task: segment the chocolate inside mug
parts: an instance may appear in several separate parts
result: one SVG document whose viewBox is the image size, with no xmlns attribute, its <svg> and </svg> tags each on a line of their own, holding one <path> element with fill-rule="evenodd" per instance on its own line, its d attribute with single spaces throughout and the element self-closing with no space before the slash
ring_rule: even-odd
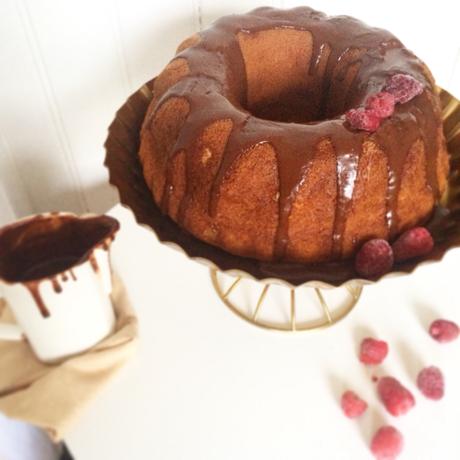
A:
<svg viewBox="0 0 460 460">
<path fill-rule="evenodd" d="M 118 221 L 110 216 L 87 216 L 79 217 L 71 214 L 51 213 L 27 218 L 0 229 L 0 279 L 6 283 L 22 283 L 28 288 L 43 316 L 49 315 L 39 293 L 39 283 L 46 279 L 51 280 L 55 292 L 62 292 L 61 281 L 67 281 L 69 276 L 75 279 L 75 275 L 72 268 L 89 260 L 93 269 L 98 272 L 98 264 L 92 252 L 98 247 L 108 250 L 109 245 L 119 227 Z"/>
</svg>

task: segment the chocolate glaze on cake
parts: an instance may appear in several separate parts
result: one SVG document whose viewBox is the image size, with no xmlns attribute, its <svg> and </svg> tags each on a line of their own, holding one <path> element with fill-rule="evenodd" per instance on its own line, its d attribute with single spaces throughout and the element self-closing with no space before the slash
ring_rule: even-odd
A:
<svg viewBox="0 0 460 460">
<path fill-rule="evenodd" d="M 442 137 L 440 112 L 432 78 L 426 66 L 390 33 L 381 29 L 371 28 L 357 20 L 346 16 L 329 17 L 306 6 L 289 10 L 260 8 L 248 14 L 223 17 L 201 33 L 192 45 L 181 51 L 174 59 L 185 59 L 189 71 L 154 99 L 144 122 L 143 135 L 153 129 L 152 121 L 158 109 L 172 98 L 185 98 L 189 105 L 188 113 L 173 146 L 166 154 L 165 184 L 159 204 L 164 213 L 169 213 L 175 163 L 173 159 L 178 153 L 185 152 L 185 175 L 194 168 L 192 163 L 197 154 L 197 139 L 206 128 L 218 120 L 231 120 L 232 126 L 209 194 L 208 213 L 211 219 L 216 216 L 223 183 L 231 172 L 232 167 L 249 148 L 263 144 L 270 144 L 276 153 L 279 188 L 278 205 L 278 222 L 272 255 L 265 260 L 291 260 L 286 255 L 291 208 L 319 145 L 324 139 L 331 143 L 335 153 L 337 190 L 331 250 L 326 259 L 335 260 L 345 256 L 342 247 L 346 217 L 349 213 L 364 143 L 369 141 L 377 145 L 386 157 L 388 171 L 385 213 L 388 239 L 392 237 L 402 229 L 396 211 L 404 166 L 411 149 L 418 140 L 422 140 L 425 157 L 426 181 L 433 199 L 432 208 L 443 190 L 447 173 L 445 145 Z M 249 110 L 247 72 L 239 38 L 243 33 L 253 37 L 262 31 L 281 29 L 306 31 L 312 35 L 312 53 L 308 72 L 312 82 L 306 103 L 300 104 L 305 111 L 304 120 L 300 111 L 287 114 L 281 121 L 257 117 Z M 424 92 L 407 103 L 397 106 L 395 112 L 375 133 L 353 130 L 345 122 L 344 112 L 350 108 L 362 106 L 369 95 L 382 90 L 388 77 L 396 73 L 409 74 L 425 85 Z M 191 181 L 187 181 L 175 220 L 187 230 L 186 213 L 192 199 Z M 331 87 L 350 75 L 350 69 L 357 69 L 344 95 Z M 232 252 L 237 252 L 221 243 L 218 238 L 209 242 Z M 314 79 L 321 67 L 321 78 Z M 428 218 L 426 212 L 419 220 Z"/>
</svg>

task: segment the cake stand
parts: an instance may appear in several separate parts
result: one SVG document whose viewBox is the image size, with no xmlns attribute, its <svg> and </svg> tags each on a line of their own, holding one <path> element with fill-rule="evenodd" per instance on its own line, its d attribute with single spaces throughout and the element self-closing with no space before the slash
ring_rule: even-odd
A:
<svg viewBox="0 0 460 460">
<path fill-rule="evenodd" d="M 357 278 L 350 261 L 309 265 L 260 262 L 256 260 L 235 256 L 197 239 L 182 229 L 158 209 L 144 180 L 138 156 L 140 129 L 149 104 L 153 96 L 153 79 L 145 84 L 128 99 L 117 112 L 115 118 L 110 126 L 105 146 L 106 150 L 105 164 L 109 171 L 109 180 L 118 190 L 121 203 L 132 210 L 138 223 L 152 230 L 161 242 L 184 253 L 190 258 L 209 267 L 211 281 L 219 298 L 232 312 L 253 325 L 267 329 L 290 332 L 321 329 L 335 324 L 347 316 L 357 304 L 365 285 L 379 280 L 372 281 Z M 425 257 L 395 265 L 394 270 L 379 279 L 410 274 L 421 265 L 440 261 L 449 249 L 460 246 L 460 102 L 446 91 L 438 87 L 442 108 L 444 128 L 449 153 L 451 170 L 448 190 L 428 226 L 435 240 L 435 246 L 432 252 Z"/>
</svg>

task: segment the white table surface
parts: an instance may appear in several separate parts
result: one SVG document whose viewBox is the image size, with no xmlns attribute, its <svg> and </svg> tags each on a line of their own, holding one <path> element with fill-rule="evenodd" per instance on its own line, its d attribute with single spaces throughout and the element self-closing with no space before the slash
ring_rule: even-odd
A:
<svg viewBox="0 0 460 460">
<path fill-rule="evenodd" d="M 382 423 L 392 423 L 404 433 L 406 444 L 402 459 L 425 460 L 458 460 L 460 456 L 460 341 L 444 345 L 434 342 L 426 332 L 427 326 L 436 317 L 446 317 L 460 322 L 460 250 L 451 251 L 442 263 L 419 269 L 415 275 L 388 280 L 366 288 L 358 306 L 348 318 L 330 329 L 309 333 L 282 334 L 258 329 L 237 318 L 220 302 L 212 288 L 207 268 L 187 259 L 184 255 L 159 244 L 152 233 L 136 224 L 131 212 L 117 206 L 109 213 L 121 220 L 122 228 L 113 246 L 114 267 L 124 280 L 140 320 L 141 340 L 139 352 L 77 422 L 66 440 L 77 460 L 126 459 L 185 460 L 363 460 L 372 458 L 367 447 L 373 431 Z M 390 374 L 400 379 L 416 396 L 417 406 L 405 416 L 395 418 L 387 413 L 378 401 L 370 373 L 355 357 L 360 338 L 370 334 L 387 339 L 391 352 L 377 375 Z M 433 364 L 442 367 L 446 380 L 446 397 L 440 402 L 425 400 L 414 385 L 415 376 L 421 367 Z M 352 387 L 368 401 L 369 409 L 360 421 L 350 421 L 342 415 L 338 403 L 341 392 Z"/>
</svg>

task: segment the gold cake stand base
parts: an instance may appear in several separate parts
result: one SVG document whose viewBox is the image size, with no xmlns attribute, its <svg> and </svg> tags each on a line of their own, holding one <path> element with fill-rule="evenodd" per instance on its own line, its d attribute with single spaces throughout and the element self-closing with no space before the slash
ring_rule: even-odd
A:
<svg viewBox="0 0 460 460">
<path fill-rule="evenodd" d="M 303 286 L 296 288 L 284 288 L 289 290 L 290 295 L 288 305 L 284 306 L 286 310 L 285 321 L 275 321 L 262 318 L 261 311 L 271 292 L 272 283 L 261 283 L 261 290 L 255 305 L 249 307 L 241 302 L 230 300 L 230 294 L 234 293 L 241 285 L 242 276 L 234 277 L 229 287 L 224 287 L 221 274 L 217 269 L 211 268 L 210 273 L 213 286 L 219 297 L 222 301 L 232 312 L 252 325 L 266 329 L 286 332 L 305 331 L 310 331 L 329 327 L 344 319 L 355 307 L 362 294 L 363 286 L 358 284 L 348 284 L 334 289 L 345 291 L 347 295 L 345 301 L 337 302 L 327 302 L 320 287 Z M 296 291 L 307 289 L 315 293 L 317 302 L 322 309 L 322 318 L 299 321 L 297 313 Z"/>
</svg>

